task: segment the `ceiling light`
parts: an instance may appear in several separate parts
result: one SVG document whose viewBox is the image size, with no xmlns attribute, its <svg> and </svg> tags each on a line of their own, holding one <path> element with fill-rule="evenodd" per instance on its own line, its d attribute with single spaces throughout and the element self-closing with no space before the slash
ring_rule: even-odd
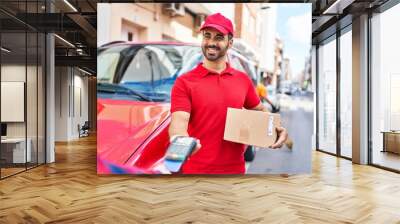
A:
<svg viewBox="0 0 400 224">
<path fill-rule="evenodd" d="M 87 71 L 82 69 L 78 67 L 78 71 L 79 70 L 84 73 L 90 76 L 93 75 Z"/>
<path fill-rule="evenodd" d="M 338 3 L 341 1 L 339 0 L 337 0 L 325 10 L 324 11 L 322 14 L 326 14 L 331 13 L 332 9 L 336 8 Z"/>
<path fill-rule="evenodd" d="M 7 53 L 10 53 L 12 51 L 6 48 L 2 47 L 0 48 L 2 52 L 3 51 Z"/>
<path fill-rule="evenodd" d="M 79 55 L 83 55 L 83 49 L 79 48 L 77 48 L 76 51 Z"/>
<path fill-rule="evenodd" d="M 60 36 L 56 34 L 53 35 L 68 45 L 74 48 L 75 48 L 75 45 L 74 45 L 70 42 Z"/>
<path fill-rule="evenodd" d="M 78 10 L 69 2 L 67 1 L 69 0 L 64 0 L 64 1 L 73 11 L 78 12 Z"/>
<path fill-rule="evenodd" d="M 324 11 L 322 14 L 326 15 L 329 14 L 342 14 L 344 9 L 353 3 L 356 0 L 337 0 L 325 10 Z"/>
</svg>

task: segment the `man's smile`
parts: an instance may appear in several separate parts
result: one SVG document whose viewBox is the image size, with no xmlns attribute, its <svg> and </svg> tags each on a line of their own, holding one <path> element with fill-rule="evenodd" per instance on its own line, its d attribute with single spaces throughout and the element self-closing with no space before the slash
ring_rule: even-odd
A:
<svg viewBox="0 0 400 224">
<path fill-rule="evenodd" d="M 216 49 L 212 48 L 208 48 L 207 51 L 208 53 L 215 54 L 217 52 Z"/>
<path fill-rule="evenodd" d="M 211 55 L 218 54 L 216 53 L 220 50 L 216 47 L 207 47 L 206 49 L 208 54 L 213 54 Z"/>
</svg>

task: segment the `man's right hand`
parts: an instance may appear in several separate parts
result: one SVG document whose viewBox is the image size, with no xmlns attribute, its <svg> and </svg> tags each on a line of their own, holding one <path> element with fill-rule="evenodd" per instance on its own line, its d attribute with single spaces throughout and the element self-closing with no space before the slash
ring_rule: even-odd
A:
<svg viewBox="0 0 400 224">
<path fill-rule="evenodd" d="M 176 137 L 181 136 L 188 136 L 187 130 L 190 117 L 190 113 L 182 111 L 176 111 L 171 114 L 171 121 L 169 129 L 170 142 L 172 142 Z M 197 138 L 197 142 L 196 147 L 193 151 L 191 155 L 196 154 L 201 147 L 200 139 L 199 141 Z"/>
<path fill-rule="evenodd" d="M 199 151 L 201 147 L 201 144 L 199 139 L 196 139 L 196 148 L 192 151 L 191 155 L 193 155 Z M 186 136 L 184 135 L 173 135 L 175 136 L 171 136 L 170 139 L 170 143 L 172 143 L 175 138 L 181 136 Z"/>
<path fill-rule="evenodd" d="M 198 152 L 200 149 L 202 147 L 199 139 L 196 140 L 197 142 L 195 150 L 193 150 L 192 154 L 190 155 L 192 155 Z"/>
</svg>

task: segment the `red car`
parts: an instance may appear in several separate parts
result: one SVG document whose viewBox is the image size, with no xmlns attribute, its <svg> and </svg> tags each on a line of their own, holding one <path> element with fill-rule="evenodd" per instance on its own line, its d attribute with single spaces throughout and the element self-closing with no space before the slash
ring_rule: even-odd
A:
<svg viewBox="0 0 400 224">
<path fill-rule="evenodd" d="M 200 45 L 168 42 L 135 43 L 127 42 L 118 42 L 105 45 L 98 49 L 98 74 L 97 78 L 98 114 L 97 121 L 98 127 L 97 146 L 98 174 L 121 173 L 142 173 L 146 174 L 161 173 L 168 173 L 163 164 L 163 157 L 169 144 L 168 129 L 170 121 L 170 95 L 171 89 L 177 77 L 194 68 L 203 58 Z M 247 73 L 256 83 L 256 66 L 232 48 L 229 52 L 229 60 L 232 66 Z M 255 154 L 250 146 L 246 153 L 246 159 L 250 161 Z"/>
</svg>

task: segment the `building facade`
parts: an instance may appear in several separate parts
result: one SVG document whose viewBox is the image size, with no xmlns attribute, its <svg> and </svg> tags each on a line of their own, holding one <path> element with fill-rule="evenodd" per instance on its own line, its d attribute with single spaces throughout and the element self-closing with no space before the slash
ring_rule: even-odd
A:
<svg viewBox="0 0 400 224">
<path fill-rule="evenodd" d="M 99 14 L 106 16 L 98 18 L 98 23 L 103 29 L 99 29 L 98 38 L 98 44 L 99 46 L 112 41 L 132 41 L 136 42 L 157 41 L 169 41 L 192 42 L 199 42 L 199 36 L 198 30 L 206 15 L 210 14 L 209 10 L 201 4 L 167 3 L 149 3 L 115 4 L 103 3 L 98 5 Z"/>
</svg>

